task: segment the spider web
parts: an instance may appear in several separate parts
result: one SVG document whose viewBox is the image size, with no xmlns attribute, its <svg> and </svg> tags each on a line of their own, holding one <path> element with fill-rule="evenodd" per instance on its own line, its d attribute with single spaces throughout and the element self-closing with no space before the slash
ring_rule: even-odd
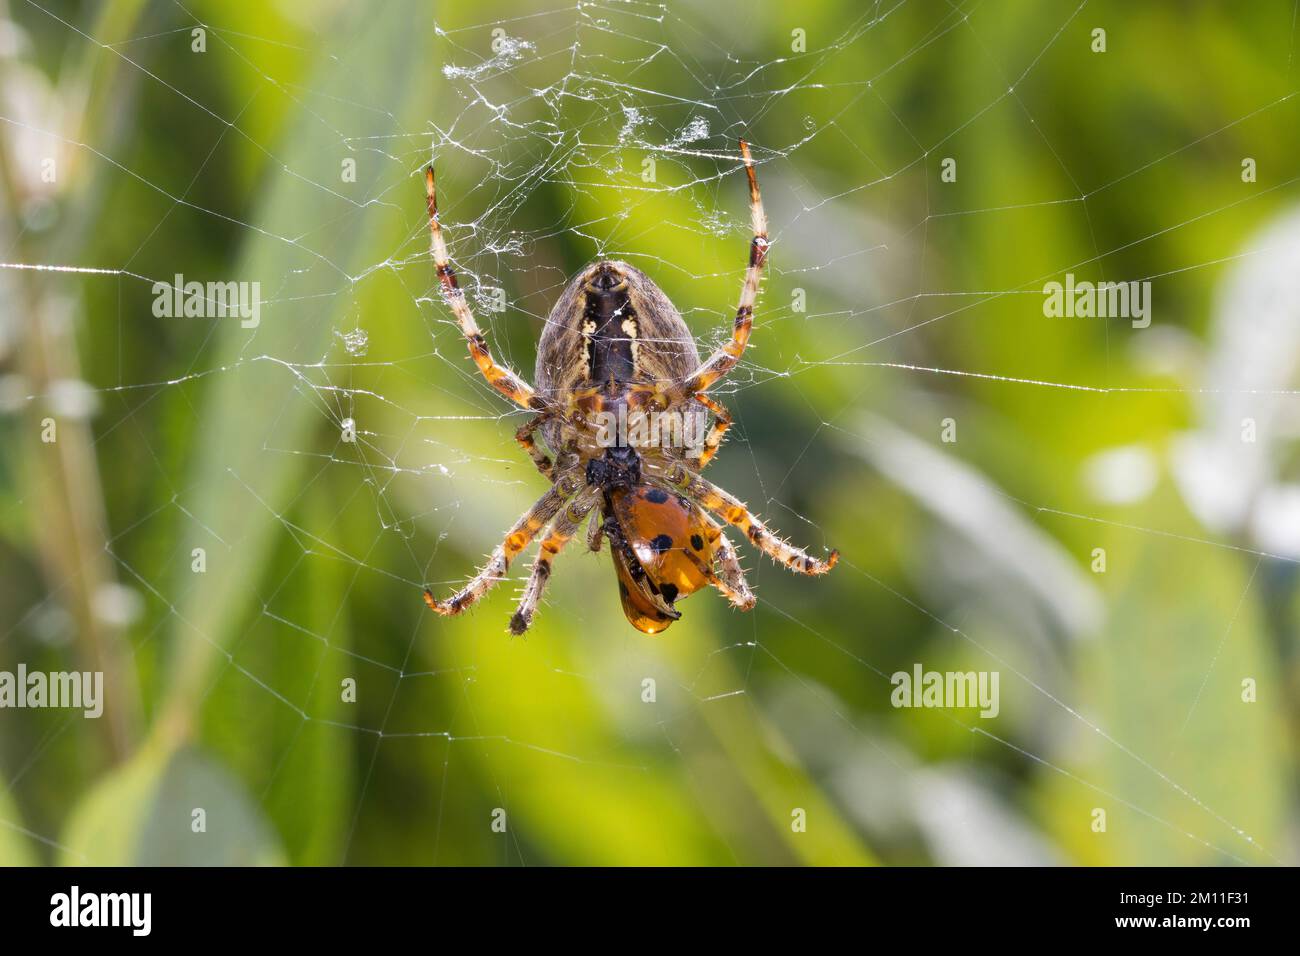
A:
<svg viewBox="0 0 1300 956">
<path fill-rule="evenodd" d="M 9 76 L 0 129 L 15 167 L 55 154 L 136 213 L 83 234 L 64 218 L 42 227 L 64 184 L 32 185 L 0 270 L 5 293 L 74 315 L 87 372 L 33 386 L 20 370 L 6 376 L 7 413 L 89 420 L 107 507 L 99 608 L 155 723 L 190 713 L 200 742 L 244 782 L 294 860 L 330 862 L 982 862 L 1275 863 L 1295 860 L 1284 675 L 1294 641 L 1294 569 L 1300 546 L 1294 478 L 1297 227 L 1283 141 L 1295 122 L 1292 5 L 1278 4 L 1263 66 L 1234 100 L 1199 101 L 1192 83 L 1142 92 L 1165 113 L 1073 128 L 1054 113 L 1079 75 L 1115 104 L 1160 31 L 1122 5 L 877 2 L 835 21 L 769 4 L 692 6 L 633 1 L 526 9 L 504 3 L 312 20 L 286 6 L 272 33 L 236 10 L 172 5 L 111 40 L 47 3 L 18 4 L 4 27 Z M 752 140 L 773 243 L 750 350 L 716 393 L 738 420 L 709 475 L 812 554 L 837 545 L 842 565 L 826 579 L 791 579 L 757 555 L 744 561 L 760 605 L 742 617 L 711 591 L 682 604 L 684 619 L 653 640 L 625 627 L 606 559 L 571 543 L 526 640 L 504 634 L 526 563 L 464 619 L 434 619 L 418 597 L 456 588 L 546 486 L 511 439 L 523 418 L 480 380 L 433 282 L 419 173 L 437 163 L 442 221 L 460 279 L 497 358 L 531 378 L 537 336 L 567 278 L 598 256 L 629 260 L 666 288 L 706 353 L 728 336 L 746 252 L 748 215 L 736 140 Z M 102 848 L 70 842 L 62 825 L 96 776 L 63 769 L 70 739 L 92 738 L 81 719 L 52 714 L 8 744 L 3 780 L 17 801 L 2 823 L 58 858 L 103 862 Z M 158 131 L 142 108 L 82 139 L 39 69 L 25 34 L 120 77 L 110 95 L 164 104 L 184 128 Z M 30 570 L 0 640 L 6 659 L 76 660 L 66 610 L 80 573 L 33 586 Z M 1000 672 L 1002 715 L 890 708 L 892 673 L 929 668 Z M 261 282 L 261 324 L 151 317 L 152 285 L 175 276 Z M 1044 317 L 1043 284 L 1064 278 L 1152 282 L 1154 323 Z M 294 829 L 304 780 L 321 789 L 328 835 Z M 169 163 L 168 136 L 211 144 L 201 165 Z M 232 74 L 244 101 L 217 100 L 203 73 Z M 1012 137 L 1014 168 L 998 168 L 980 149 Z M 200 27 L 208 47 L 189 67 L 174 54 Z M 1258 183 L 1239 182 L 1240 144 L 1261 159 Z M 1258 682 L 1261 700 L 1240 703 L 1242 678 Z M 1231 186 L 1200 188 L 1211 163 Z M 1111 50 L 1092 52 L 1095 27 L 1107 28 Z M 789 832 L 794 810 L 808 814 L 808 832 Z"/>
</svg>

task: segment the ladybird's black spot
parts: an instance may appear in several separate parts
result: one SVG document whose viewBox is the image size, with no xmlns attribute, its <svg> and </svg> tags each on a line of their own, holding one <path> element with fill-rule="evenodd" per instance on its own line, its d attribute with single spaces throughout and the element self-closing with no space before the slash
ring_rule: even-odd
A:
<svg viewBox="0 0 1300 956">
<path fill-rule="evenodd" d="M 660 504 L 667 502 L 669 497 L 667 493 L 660 489 L 651 489 L 645 493 L 645 499 L 651 503 Z"/>
<path fill-rule="evenodd" d="M 676 599 L 679 592 L 677 586 L 670 583 L 665 583 L 660 587 L 661 595 L 667 603 L 672 604 Z"/>
<path fill-rule="evenodd" d="M 703 538 L 698 534 L 693 534 L 690 539 L 690 541 L 692 548 L 698 551 L 703 550 L 704 546 Z"/>
<path fill-rule="evenodd" d="M 655 609 L 655 619 L 660 621 L 669 620 L 671 619 L 659 609 Z"/>
<path fill-rule="evenodd" d="M 666 534 L 659 534 L 649 542 L 650 547 L 657 553 L 661 554 L 669 550 L 674 546 L 671 537 Z"/>
</svg>

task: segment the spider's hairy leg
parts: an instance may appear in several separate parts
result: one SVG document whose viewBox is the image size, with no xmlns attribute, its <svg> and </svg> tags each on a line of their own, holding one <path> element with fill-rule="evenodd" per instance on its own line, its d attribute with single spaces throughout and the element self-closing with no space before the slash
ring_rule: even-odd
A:
<svg viewBox="0 0 1300 956">
<path fill-rule="evenodd" d="M 666 480 L 698 504 L 743 531 L 752 543 L 778 563 L 797 573 L 820 576 L 831 570 L 838 563 L 839 551 L 832 549 L 824 560 L 813 557 L 775 534 L 739 500 L 723 489 L 678 464 L 665 471 Z"/>
<path fill-rule="evenodd" d="M 714 421 L 705 436 L 703 450 L 699 459 L 699 466 L 702 470 L 717 453 L 728 429 L 732 426 L 734 420 L 725 406 L 701 392 L 694 395 L 695 400 L 705 406 L 714 416 Z"/>
<path fill-rule="evenodd" d="M 753 236 L 750 246 L 748 265 L 730 340 L 711 355 L 685 382 L 682 391 L 687 394 L 705 391 L 734 368 L 738 363 L 749 341 L 752 328 L 754 307 L 760 286 L 762 273 L 768 250 L 767 221 L 748 144 L 742 138 L 740 148 L 748 179 Z"/>
<path fill-rule="evenodd" d="M 507 532 L 502 543 L 493 550 L 485 566 L 462 588 L 446 600 L 438 600 L 427 587 L 424 592 L 424 600 L 430 609 L 445 616 L 460 614 L 478 601 L 497 583 L 504 578 L 511 562 L 554 517 L 583 484 L 582 478 L 576 471 L 560 475 L 553 487 L 536 502 Z"/>
<path fill-rule="evenodd" d="M 713 586 L 723 594 L 734 607 L 744 611 L 752 610 L 757 600 L 748 585 L 743 571 L 740 566 L 736 549 L 723 533 L 719 538 L 716 550 L 716 556 L 719 566 L 718 572 L 711 582 Z"/>
<path fill-rule="evenodd" d="M 519 605 L 509 624 L 509 631 L 516 636 L 521 635 L 529 628 L 551 574 L 553 560 L 573 536 L 583 521 L 599 501 L 599 488 L 590 487 L 573 499 L 560 517 L 556 519 L 549 533 L 542 541 L 528 581 Z"/>
<path fill-rule="evenodd" d="M 590 552 L 600 552 L 604 535 L 604 518 L 599 511 L 593 511 L 589 520 L 587 534 L 587 547 Z"/>
<path fill-rule="evenodd" d="M 537 444 L 533 436 L 535 431 L 553 416 L 553 412 L 544 412 L 529 420 L 516 431 L 515 438 L 528 454 L 539 471 L 545 478 L 552 479 L 554 465 L 551 459 Z"/>
<path fill-rule="evenodd" d="M 425 171 L 427 206 L 431 239 L 431 252 L 444 296 L 468 344 L 471 357 L 488 383 L 508 398 L 525 408 L 538 409 L 543 405 L 531 386 L 512 370 L 497 363 L 492 356 L 451 266 L 449 254 L 438 219 L 434 171 L 431 164 Z"/>
</svg>

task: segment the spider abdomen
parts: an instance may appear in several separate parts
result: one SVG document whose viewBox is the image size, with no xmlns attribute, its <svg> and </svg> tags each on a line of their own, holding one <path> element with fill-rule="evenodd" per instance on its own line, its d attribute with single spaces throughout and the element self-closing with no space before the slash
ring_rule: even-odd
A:
<svg viewBox="0 0 1300 956">
<path fill-rule="evenodd" d="M 647 275 L 623 261 L 601 260 L 581 272 L 570 281 L 551 312 L 539 343 L 536 371 L 537 392 L 560 403 L 574 390 L 610 384 L 645 383 L 682 380 L 699 365 L 699 355 L 692 335 L 673 304 Z"/>
<path fill-rule="evenodd" d="M 539 343 L 536 377 L 538 394 L 565 414 L 543 426 L 543 434 L 551 448 L 574 447 L 583 463 L 615 445 L 662 449 L 665 456 L 678 459 L 690 450 L 677 438 L 681 431 L 679 419 L 693 425 L 701 410 L 693 401 L 678 409 L 651 409 L 647 403 L 659 386 L 683 380 L 700 364 L 693 336 L 670 300 L 647 275 L 625 262 L 601 259 L 573 277 L 553 308 Z M 665 411 L 665 430 L 660 431 L 659 413 Z M 616 425 L 611 439 L 610 424 Z"/>
</svg>

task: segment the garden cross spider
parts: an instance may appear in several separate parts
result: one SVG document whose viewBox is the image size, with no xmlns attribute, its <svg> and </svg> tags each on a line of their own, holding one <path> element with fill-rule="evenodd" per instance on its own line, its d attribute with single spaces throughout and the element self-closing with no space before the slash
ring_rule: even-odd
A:
<svg viewBox="0 0 1300 956">
<path fill-rule="evenodd" d="M 710 513 L 741 530 L 755 546 L 794 572 L 821 576 L 837 564 L 838 552 L 832 549 L 824 560 L 813 557 L 771 532 L 742 502 L 698 474 L 714 456 L 732 420 L 726 409 L 704 393 L 737 365 L 750 337 L 755 302 L 768 247 L 766 218 L 747 142 L 739 144 L 748 179 L 753 234 L 746 274 L 730 339 L 701 364 L 692 335 L 673 304 L 648 276 L 623 261 L 599 261 L 572 278 L 553 308 L 539 344 L 535 388 L 494 360 L 454 274 L 438 219 L 433 167 L 426 167 L 426 189 L 432 253 L 443 295 L 469 345 L 470 355 L 489 384 L 520 406 L 537 414 L 516 431 L 516 439 L 553 486 L 511 527 L 479 573 L 451 597 L 440 601 L 426 588 L 424 602 L 440 615 L 457 615 L 474 604 L 505 575 L 512 561 L 549 525 L 509 630 L 518 636 L 529 627 L 551 573 L 551 563 L 589 515 L 588 548 L 597 552 L 608 537 L 625 615 L 635 628 L 650 635 L 662 631 L 681 616 L 674 603 L 708 584 L 716 588 L 736 607 L 748 611 L 756 604 L 731 543 Z M 714 419 L 703 439 L 686 448 L 639 430 L 610 439 L 607 422 L 679 415 L 704 417 L 706 408 Z M 533 433 L 540 431 L 555 460 L 538 446 Z"/>
</svg>

